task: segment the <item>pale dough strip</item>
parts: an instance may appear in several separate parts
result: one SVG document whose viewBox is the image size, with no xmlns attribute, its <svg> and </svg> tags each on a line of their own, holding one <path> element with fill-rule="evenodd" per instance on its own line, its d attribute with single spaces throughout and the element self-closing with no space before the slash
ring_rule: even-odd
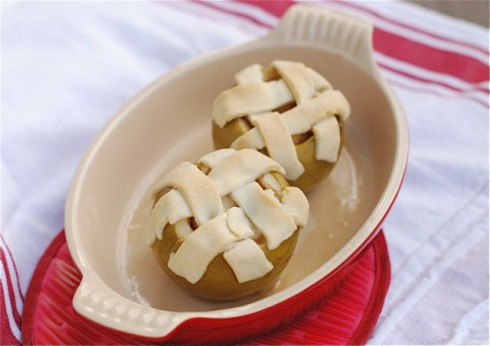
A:
<svg viewBox="0 0 490 346">
<path fill-rule="evenodd" d="M 182 162 L 157 184 L 157 192 L 170 187 L 177 189 L 184 197 L 193 213 L 195 219 L 198 225 L 201 225 L 224 212 L 224 210 L 218 189 L 208 177 L 194 165 L 188 162 Z"/>
<path fill-rule="evenodd" d="M 149 223 L 150 230 L 158 239 L 162 239 L 163 230 L 168 223 L 174 224 L 181 220 L 192 216 L 192 212 L 182 194 L 176 190 L 173 189 L 161 197 L 157 202 L 151 211 Z"/>
<path fill-rule="evenodd" d="M 252 149 L 243 149 L 228 156 L 217 164 L 208 174 L 207 176 L 216 188 L 220 196 L 225 196 L 233 190 L 251 182 L 255 180 L 262 175 L 270 171 L 275 171 L 284 175 L 284 169 L 276 162 L 270 158 Z"/>
<path fill-rule="evenodd" d="M 168 263 L 168 267 L 175 273 L 183 277 L 193 284 L 199 281 L 205 273 L 210 262 L 220 253 L 224 251 L 229 244 L 240 239 L 228 229 L 226 218 L 226 214 L 223 213 L 195 230 L 188 236 L 176 252 L 171 254 Z"/>
<path fill-rule="evenodd" d="M 260 133 L 267 149 L 268 155 L 274 160 L 281 164 L 286 173 L 285 176 L 287 180 L 295 180 L 304 173 L 305 170 L 301 162 L 299 161 L 293 141 L 287 127 L 281 117 L 279 113 L 276 112 L 254 117 L 253 123 Z"/>
<path fill-rule="evenodd" d="M 256 113 L 260 113 L 272 110 L 284 105 L 294 100 L 294 99 L 289 89 L 283 80 L 264 82 L 249 84 L 240 84 L 219 94 L 213 105 L 213 116 L 215 121 L 218 126 L 223 127 L 229 122 L 234 119 L 243 116 Z"/>
<path fill-rule="evenodd" d="M 313 133 L 317 142 L 315 148 L 315 158 L 318 160 L 322 160 L 333 163 L 337 161 L 340 147 L 341 139 L 340 128 L 335 116 L 331 116 L 317 123 L 312 127 Z"/>
<path fill-rule="evenodd" d="M 273 269 L 273 265 L 267 258 L 257 243 L 250 239 L 244 239 L 237 242 L 233 248 L 223 253 L 223 256 L 234 272 L 239 283 L 250 281 L 262 277 Z"/>
<path fill-rule="evenodd" d="M 309 131 L 314 124 L 332 115 L 338 115 L 342 120 L 348 117 L 350 113 L 350 105 L 342 93 L 336 90 L 329 90 L 320 94 L 308 102 L 291 109 L 281 114 L 289 130 L 292 135 L 305 133 Z"/>
<path fill-rule="evenodd" d="M 273 193 L 269 193 L 263 190 L 258 183 L 253 182 L 232 192 L 231 196 L 237 204 L 242 209 L 252 222 L 263 235 L 266 239 L 267 247 L 272 250 L 278 247 L 282 242 L 290 237 L 297 228 L 293 218 L 286 211 L 282 204 L 274 197 Z"/>
<path fill-rule="evenodd" d="M 307 70 L 303 64 L 286 61 L 274 61 L 272 65 L 277 71 L 281 77 L 286 83 L 294 96 L 297 106 L 311 99 L 315 94 L 315 87 L 311 78 Z"/>
</svg>

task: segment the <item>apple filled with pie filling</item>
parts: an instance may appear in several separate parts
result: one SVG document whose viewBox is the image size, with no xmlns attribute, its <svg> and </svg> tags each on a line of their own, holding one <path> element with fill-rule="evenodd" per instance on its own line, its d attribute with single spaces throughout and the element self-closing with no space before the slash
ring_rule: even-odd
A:
<svg viewBox="0 0 490 346">
<path fill-rule="evenodd" d="M 309 204 L 302 190 L 289 185 L 283 176 L 284 170 L 277 162 L 257 151 L 250 149 L 236 150 L 229 148 L 215 151 L 202 157 L 196 164 L 185 162 L 178 165 L 158 182 L 155 189 L 155 200 L 148 223 L 149 240 L 155 257 L 162 268 L 177 284 L 194 296 L 214 300 L 231 300 L 241 298 L 273 287 L 293 254 L 299 232 L 307 223 L 309 215 Z"/>
<path fill-rule="evenodd" d="M 274 159 L 285 169 L 285 176 L 290 185 L 298 187 L 306 193 L 330 173 L 338 159 L 342 143 L 343 127 L 344 122 L 350 115 L 350 104 L 342 93 L 334 88 L 323 76 L 301 63 L 289 61 L 274 61 L 268 68 L 257 64 L 246 67 L 235 75 L 235 86 L 220 93 L 215 100 L 213 106 L 213 115 L 212 132 L 215 149 L 226 148 L 242 149 L 247 148 L 258 150 Z"/>
</svg>

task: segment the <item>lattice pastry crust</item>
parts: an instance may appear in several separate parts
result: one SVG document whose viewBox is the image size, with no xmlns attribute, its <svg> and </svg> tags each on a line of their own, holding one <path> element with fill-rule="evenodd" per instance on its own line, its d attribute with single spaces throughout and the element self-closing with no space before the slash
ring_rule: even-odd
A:
<svg viewBox="0 0 490 346">
<path fill-rule="evenodd" d="M 257 64 L 247 67 L 235 75 L 236 85 L 220 93 L 213 104 L 213 121 L 219 128 L 223 128 L 235 119 L 244 118 L 249 126 L 249 130 L 231 143 L 231 147 L 235 149 L 250 148 L 259 150 L 265 149 L 268 155 L 280 164 L 286 170 L 285 177 L 291 182 L 296 180 L 306 171 L 295 148 L 295 138 L 313 136 L 315 141 L 314 156 L 316 160 L 332 163 L 337 162 L 341 141 L 341 133 L 340 124 L 350 116 L 350 104 L 341 92 L 333 89 L 330 83 L 318 73 L 301 63 L 288 61 L 274 61 L 269 69 Z"/>
<path fill-rule="evenodd" d="M 165 192 L 155 203 L 151 212 L 148 227 L 150 243 L 161 240 L 169 225 L 174 225 L 176 234 L 182 242 L 176 251 L 170 254 L 167 265 L 174 274 L 184 278 L 189 284 L 196 284 L 205 274 L 211 261 L 221 253 L 232 270 L 239 284 L 263 277 L 274 268 L 274 264 L 267 258 L 265 249 L 272 250 L 277 248 L 298 230 L 306 225 L 309 213 L 309 204 L 304 194 L 297 188 L 288 186 L 283 188 L 273 176 L 273 171 L 284 175 L 284 169 L 272 159 L 254 150 L 246 149 L 237 151 L 233 149 L 222 149 L 203 156 L 196 164 L 182 162 L 158 182 L 155 190 Z M 265 190 L 262 186 L 270 187 Z"/>
</svg>

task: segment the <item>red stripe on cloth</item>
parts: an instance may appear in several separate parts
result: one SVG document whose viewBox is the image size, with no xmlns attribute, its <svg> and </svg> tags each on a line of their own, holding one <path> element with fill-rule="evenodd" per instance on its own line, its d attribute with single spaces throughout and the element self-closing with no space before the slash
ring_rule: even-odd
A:
<svg viewBox="0 0 490 346">
<path fill-rule="evenodd" d="M 7 251 L 7 255 L 8 255 L 12 263 L 12 264 L 17 281 L 17 289 L 22 301 L 24 301 L 24 297 L 20 284 L 20 280 L 17 268 L 15 264 L 15 261 L 9 247 L 6 242 L 2 235 L 0 233 L 0 237 L 3 243 L 4 247 Z"/>
<path fill-rule="evenodd" d="M 1 315 L 0 322 L 0 345 L 19 345 L 21 341 L 17 339 L 11 328 L 9 320 L 7 317 L 7 311 L 6 304 L 8 304 L 3 292 L 3 288 L 4 282 L 0 280 L 0 317 Z"/>
<path fill-rule="evenodd" d="M 490 80 L 490 67 L 478 60 L 472 57 L 454 52 L 441 49 L 421 43 L 391 32 L 375 27 L 373 35 L 373 41 L 374 49 L 379 52 L 392 57 L 396 59 L 428 70 L 453 76 L 464 81 L 474 84 Z M 489 54 L 486 50 L 457 41 L 442 38 L 439 36 L 393 20 L 389 20 L 375 12 L 356 3 L 340 1 L 334 1 L 334 2 L 343 4 L 378 17 L 402 27 L 413 31 L 420 32 L 439 39 L 466 47 L 476 48 L 480 51 Z M 295 1 L 260 1 L 240 0 L 239 2 L 260 8 L 276 17 L 280 17 Z M 229 13 L 246 18 L 251 17 L 241 12 L 227 10 Z M 267 25 L 254 18 L 254 22 L 263 26 Z M 488 92 L 488 88 L 482 91 Z"/>
<path fill-rule="evenodd" d="M 247 4 L 262 8 L 264 10 L 277 17 L 281 17 L 290 6 L 294 4 L 294 1 L 290 0 L 273 1 L 267 0 L 260 0 L 256 1 L 252 0 L 237 0 L 236 2 L 244 3 Z"/>
<path fill-rule="evenodd" d="M 464 81 L 475 84 L 489 80 L 489 75 L 490 71 L 489 66 L 472 57 L 448 51 L 443 50 L 408 39 L 402 36 L 375 27 L 373 38 L 373 42 L 375 50 L 381 53 L 422 68 L 436 72 L 454 76 Z"/>
<path fill-rule="evenodd" d="M 213 2 L 202 0 L 194 0 L 194 2 L 201 4 L 213 9 L 221 11 L 221 12 L 229 14 L 243 18 L 257 25 L 268 28 L 272 28 L 271 26 L 258 20 L 254 17 L 252 15 L 248 15 L 243 13 L 226 8 L 220 7 L 219 5 L 215 5 Z"/>
<path fill-rule="evenodd" d="M 397 74 L 417 81 L 422 82 L 438 85 L 451 90 L 455 91 L 459 93 L 464 93 L 470 91 L 483 91 L 488 93 L 488 89 L 481 86 L 477 86 L 470 88 L 459 88 L 449 84 L 435 80 L 418 76 L 414 74 L 394 68 L 383 63 L 377 62 L 378 65 L 383 69 L 388 70 Z"/>
<path fill-rule="evenodd" d="M 15 292 L 14 291 L 14 286 L 12 282 L 11 275 L 8 266 L 6 257 L 2 247 L 0 250 L 0 265 L 3 266 L 6 278 L 6 288 L 7 286 L 9 296 L 4 298 L 8 298 L 8 301 L 5 301 L 5 304 L 10 304 L 12 311 L 14 319 L 18 326 L 20 326 L 21 315 L 17 308 Z"/>
<path fill-rule="evenodd" d="M 413 92 L 420 93 L 430 94 L 439 98 L 451 99 L 455 97 L 441 93 L 436 92 L 436 91 L 425 88 L 418 86 L 410 86 L 404 83 L 388 78 L 387 79 L 391 86 L 395 86 L 398 88 Z M 490 104 L 486 103 L 481 100 L 476 98 L 469 95 L 465 95 L 461 96 L 458 95 L 457 97 L 466 99 L 479 104 L 486 108 L 490 108 Z"/>
</svg>

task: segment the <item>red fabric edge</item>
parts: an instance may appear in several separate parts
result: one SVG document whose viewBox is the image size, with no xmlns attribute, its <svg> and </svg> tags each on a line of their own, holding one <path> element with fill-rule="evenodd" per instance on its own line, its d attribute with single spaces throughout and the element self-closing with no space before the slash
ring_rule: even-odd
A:
<svg viewBox="0 0 490 346">
<path fill-rule="evenodd" d="M 2 240 L 5 250 L 6 254 L 12 263 L 13 267 L 15 274 L 14 272 L 17 282 L 17 290 L 20 295 L 22 301 L 24 301 L 24 297 L 25 298 L 20 285 L 20 279 L 18 271 L 11 251 L 6 241 L 2 235 L 0 233 L 1 242 Z"/>
<path fill-rule="evenodd" d="M 15 322 L 19 327 L 21 318 L 20 312 L 17 305 L 15 294 L 16 286 L 13 281 L 12 276 L 16 273 L 11 273 L 7 261 L 6 255 L 4 248 L 0 248 L 0 265 L 2 265 L 4 269 L 5 277 L 6 281 L 1 283 L 6 286 L 7 296 L 3 297 L 4 293 L 2 289 L 2 298 L 3 296 L 2 302 L 6 304 L 10 303 L 12 314 Z M 6 306 L 3 307 L 6 309 Z"/>
<path fill-rule="evenodd" d="M 7 316 L 6 299 L 8 298 L 4 296 L 4 287 L 3 289 L 4 282 L 0 280 L 0 316 L 3 316 L 0 320 L 0 344 L 5 345 L 19 345 L 20 343 L 19 341 L 12 331 L 9 319 L 5 316 Z"/>
</svg>

